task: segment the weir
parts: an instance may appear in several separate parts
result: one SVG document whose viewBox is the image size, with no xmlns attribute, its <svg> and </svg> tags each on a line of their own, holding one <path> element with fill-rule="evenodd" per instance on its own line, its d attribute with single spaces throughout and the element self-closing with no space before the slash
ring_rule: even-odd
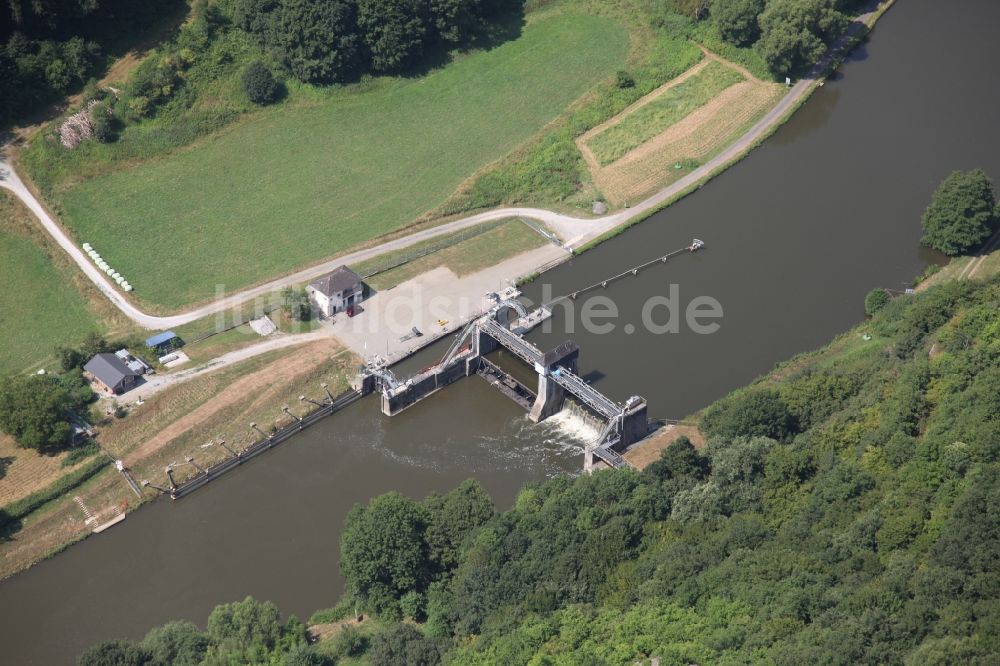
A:
<svg viewBox="0 0 1000 666">
<path fill-rule="evenodd" d="M 546 352 L 524 339 L 524 335 L 552 315 L 551 311 L 543 306 L 529 313 L 517 299 L 521 293 L 513 287 L 502 292 L 487 294 L 493 304 L 484 314 L 471 322 L 460 332 L 440 362 L 404 380 L 398 379 L 380 356 L 370 357 L 353 381 L 353 388 L 361 394 L 380 392 L 382 412 L 389 416 L 395 415 L 463 377 L 477 374 L 525 409 L 533 422 L 540 422 L 563 410 L 567 398 L 571 398 L 595 415 L 604 425 L 599 437 L 587 445 L 584 468 L 589 471 L 598 459 L 615 468 L 627 465 L 619 452 L 648 435 L 649 428 L 645 398 L 633 396 L 623 404 L 618 403 L 585 382 L 577 373 L 580 348 L 574 341 L 567 341 Z M 533 391 L 485 357 L 499 348 L 505 349 L 532 367 L 538 376 L 537 390 Z"/>
</svg>

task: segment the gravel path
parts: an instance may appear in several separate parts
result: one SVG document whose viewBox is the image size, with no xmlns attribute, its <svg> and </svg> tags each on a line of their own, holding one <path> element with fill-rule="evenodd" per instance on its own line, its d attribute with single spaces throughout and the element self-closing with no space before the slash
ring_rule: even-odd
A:
<svg viewBox="0 0 1000 666">
<path fill-rule="evenodd" d="M 195 366 L 167 374 L 153 374 L 141 385 L 117 397 L 117 401 L 122 404 L 129 404 L 141 398 L 144 400 L 167 388 L 264 353 L 319 340 L 332 338 L 329 328 L 325 326 L 312 332 L 301 334 L 280 334 L 269 337 L 260 342 L 224 354 L 211 360 Z"/>
</svg>

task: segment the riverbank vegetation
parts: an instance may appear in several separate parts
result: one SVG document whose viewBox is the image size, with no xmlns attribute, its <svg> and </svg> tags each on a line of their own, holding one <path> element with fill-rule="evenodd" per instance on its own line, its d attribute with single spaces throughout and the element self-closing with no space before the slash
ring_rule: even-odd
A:
<svg viewBox="0 0 1000 666">
<path fill-rule="evenodd" d="M 991 181 L 981 169 L 966 172 L 955 171 L 940 184 L 922 218 L 923 235 L 921 243 L 950 256 L 965 254 L 981 245 L 997 230 L 1000 223 L 1000 209 L 997 204 L 996 192 Z"/>
<path fill-rule="evenodd" d="M 510 664 L 563 663 L 705 663 L 986 663 L 1000 650 L 996 630 L 1000 518 L 992 508 L 1000 501 L 1000 278 L 984 282 L 951 282 L 891 300 L 867 322 L 818 352 L 797 356 L 754 384 L 717 402 L 703 413 L 699 426 L 710 442 L 701 451 L 679 438 L 646 470 L 607 470 L 575 478 L 557 478 L 523 489 L 510 510 L 499 513 L 475 482 L 419 502 L 391 492 L 351 511 L 343 535 L 341 565 L 349 592 L 339 607 L 314 618 L 327 623 L 363 609 L 379 616 L 370 629 L 351 629 L 350 640 L 321 642 L 307 663 L 332 663 L 347 645 L 353 655 L 342 663 Z"/>
<path fill-rule="evenodd" d="M 45 453 L 60 451 L 70 446 L 73 440 L 73 430 L 70 420 L 72 414 L 85 408 L 94 398 L 94 394 L 78 372 L 58 376 L 46 374 L 11 377 L 0 385 L 0 430 L 13 437 L 19 446 Z"/>
</svg>

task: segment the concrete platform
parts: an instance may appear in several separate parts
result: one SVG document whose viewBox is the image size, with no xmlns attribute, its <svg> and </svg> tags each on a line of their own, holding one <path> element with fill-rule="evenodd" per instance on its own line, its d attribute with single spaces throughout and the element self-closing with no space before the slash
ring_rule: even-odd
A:
<svg viewBox="0 0 1000 666">
<path fill-rule="evenodd" d="M 553 245 L 545 245 L 478 272 L 459 277 L 447 267 L 438 267 L 390 289 L 376 293 L 362 303 L 364 311 L 351 319 L 341 312 L 332 319 L 332 333 L 341 343 L 359 355 L 380 354 L 392 363 L 437 340 L 458 330 L 489 307 L 485 293 L 499 291 L 515 280 L 531 274 L 549 263 L 568 256 L 566 251 Z M 420 337 L 412 337 L 413 326 L 424 334 Z"/>
</svg>

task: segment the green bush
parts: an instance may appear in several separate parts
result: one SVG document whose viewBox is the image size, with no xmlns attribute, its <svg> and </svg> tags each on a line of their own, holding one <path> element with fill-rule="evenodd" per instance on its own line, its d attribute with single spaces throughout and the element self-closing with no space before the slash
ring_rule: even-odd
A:
<svg viewBox="0 0 1000 666">
<path fill-rule="evenodd" d="M 797 420 L 779 394 L 772 390 L 748 390 L 733 394 L 716 403 L 706 411 L 699 424 L 700 429 L 710 437 L 728 441 L 743 437 L 765 437 L 781 441 L 788 439 L 797 432 Z"/>
<path fill-rule="evenodd" d="M 151 655 L 152 666 L 197 666 L 202 663 L 208 648 L 209 640 L 206 634 L 202 632 L 192 623 L 188 621 L 175 621 L 149 631 L 141 643 L 141 647 Z"/>
<path fill-rule="evenodd" d="M 348 588 L 358 598 L 366 602 L 377 611 L 387 611 L 397 606 L 396 601 L 410 590 L 423 590 L 428 579 L 431 565 L 423 535 L 427 519 L 426 511 L 415 502 L 397 493 L 390 493 L 376 498 L 366 507 L 357 506 L 348 514 L 346 526 L 341 539 L 341 570 Z"/>
<path fill-rule="evenodd" d="M 260 105 L 270 104 L 276 100 L 279 92 L 279 86 L 272 73 L 264 64 L 258 61 L 253 61 L 245 68 L 242 80 L 243 88 L 251 102 Z"/>
<path fill-rule="evenodd" d="M 635 80 L 627 71 L 619 70 L 616 74 L 615 84 L 617 88 L 622 89 L 633 88 L 636 84 Z"/>
<path fill-rule="evenodd" d="M 77 396 L 55 377 L 50 375 L 31 375 L 7 379 L 0 388 L 0 429 L 13 437 L 19 446 L 45 452 L 59 450 L 71 444 L 72 432 L 68 415 L 77 405 Z"/>
<path fill-rule="evenodd" d="M 400 609 L 405 617 L 416 621 L 421 622 L 426 618 L 426 598 L 422 593 L 415 591 L 410 591 L 402 596 L 400 600 Z"/>
<path fill-rule="evenodd" d="M 93 135 L 96 140 L 101 143 L 113 143 L 117 138 L 113 120 L 107 114 L 97 115 L 93 122 Z"/>
<path fill-rule="evenodd" d="M 122 640 L 109 640 L 89 648 L 81 654 L 78 660 L 78 666 L 148 666 L 151 660 L 149 652 L 130 642 Z"/>
<path fill-rule="evenodd" d="M 369 639 L 356 627 L 352 625 L 345 625 L 334 636 L 331 640 L 330 652 L 335 658 L 350 657 L 356 657 L 363 654 L 368 650 L 369 644 Z"/>
<path fill-rule="evenodd" d="M 397 623 L 389 626 L 375 634 L 371 642 L 370 656 L 373 664 L 381 666 L 434 666 L 440 662 L 441 655 L 439 650 L 433 641 L 424 637 L 419 630 L 408 624 Z"/>
<path fill-rule="evenodd" d="M 890 302 L 891 298 L 886 290 L 882 288 L 874 288 L 866 296 L 864 302 L 865 313 L 870 316 L 881 310 Z"/>
<path fill-rule="evenodd" d="M 71 467 L 84 460 L 101 452 L 99 445 L 94 440 L 90 440 L 81 445 L 73 447 L 60 463 L 60 467 Z"/>
</svg>

